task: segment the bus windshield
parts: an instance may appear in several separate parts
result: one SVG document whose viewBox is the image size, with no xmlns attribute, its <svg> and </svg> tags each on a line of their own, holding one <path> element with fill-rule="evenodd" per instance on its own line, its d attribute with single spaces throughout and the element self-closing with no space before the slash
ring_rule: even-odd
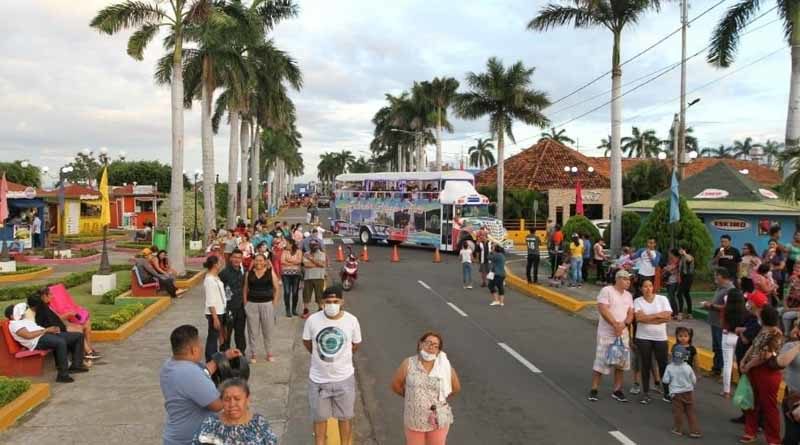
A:
<svg viewBox="0 0 800 445">
<path fill-rule="evenodd" d="M 488 205 L 484 204 L 485 205 L 473 205 L 459 206 L 457 212 L 460 211 L 461 217 L 473 218 L 474 217 L 490 217 Z"/>
</svg>

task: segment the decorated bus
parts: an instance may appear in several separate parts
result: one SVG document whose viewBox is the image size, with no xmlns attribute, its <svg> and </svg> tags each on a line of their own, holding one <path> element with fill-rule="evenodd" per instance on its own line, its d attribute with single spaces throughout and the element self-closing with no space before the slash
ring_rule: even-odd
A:
<svg viewBox="0 0 800 445">
<path fill-rule="evenodd" d="M 461 241 L 470 238 L 474 239 L 478 229 L 484 226 L 491 241 L 509 247 L 514 243 L 506 239 L 506 232 L 501 222 L 489 214 L 489 199 L 475 191 L 473 174 L 462 171 L 443 171 L 439 172 L 393 172 L 338 175 L 335 179 L 335 194 L 331 224 L 332 231 L 346 237 L 356 238 L 365 244 L 384 240 L 391 245 L 405 243 L 439 248 L 444 251 L 458 250 Z"/>
</svg>

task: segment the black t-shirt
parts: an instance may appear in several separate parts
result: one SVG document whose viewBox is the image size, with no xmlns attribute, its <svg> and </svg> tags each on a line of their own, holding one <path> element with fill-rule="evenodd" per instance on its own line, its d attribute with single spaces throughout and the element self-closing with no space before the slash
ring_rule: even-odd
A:
<svg viewBox="0 0 800 445">
<path fill-rule="evenodd" d="M 226 266 L 219 274 L 219 277 L 225 286 L 226 294 L 230 291 L 230 299 L 227 303 L 227 307 L 231 309 L 237 309 L 242 307 L 243 303 L 243 294 L 244 272 L 243 268 L 236 269 L 230 266 Z"/>
<path fill-rule="evenodd" d="M 737 277 L 738 265 L 741 261 L 741 254 L 737 248 L 729 246 L 722 251 L 722 247 L 718 248 L 715 254 L 717 257 L 717 265 L 728 270 L 731 274 L 731 277 Z"/>
<path fill-rule="evenodd" d="M 258 278 L 254 270 L 251 270 L 248 274 L 248 302 L 263 303 L 273 301 L 274 295 L 274 288 L 272 280 L 272 269 L 267 269 L 262 277 Z"/>
<path fill-rule="evenodd" d="M 66 332 L 66 327 L 65 325 L 58 315 L 53 312 L 49 305 L 43 304 L 37 308 L 35 312 L 35 320 L 38 325 L 45 328 L 55 326 L 60 328 L 62 332 Z"/>
<path fill-rule="evenodd" d="M 735 356 L 738 363 L 743 359 L 746 352 L 759 332 L 761 328 L 757 317 L 749 313 L 743 324 L 745 330 L 742 336 L 748 340 L 747 344 L 743 343 L 741 337 L 737 341 L 735 349 Z"/>
</svg>

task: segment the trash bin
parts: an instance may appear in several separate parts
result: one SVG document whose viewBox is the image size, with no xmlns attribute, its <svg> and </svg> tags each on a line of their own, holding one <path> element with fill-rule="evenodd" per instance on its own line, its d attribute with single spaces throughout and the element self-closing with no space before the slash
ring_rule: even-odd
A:
<svg viewBox="0 0 800 445">
<path fill-rule="evenodd" d="M 156 230 L 153 235 L 153 244 L 160 250 L 166 250 L 168 243 L 168 237 L 166 231 Z"/>
</svg>

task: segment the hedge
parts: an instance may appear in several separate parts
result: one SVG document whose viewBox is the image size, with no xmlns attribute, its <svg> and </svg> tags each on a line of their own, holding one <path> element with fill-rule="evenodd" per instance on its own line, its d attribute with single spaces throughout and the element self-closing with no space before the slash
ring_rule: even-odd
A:
<svg viewBox="0 0 800 445">
<path fill-rule="evenodd" d="M 101 304 L 113 305 L 116 301 L 116 298 L 120 295 L 130 290 L 126 288 L 118 288 L 109 291 L 105 293 L 101 296 L 100 303 Z"/>
<path fill-rule="evenodd" d="M 0 376 L 0 408 L 1 408 L 15 400 L 19 396 L 27 391 L 31 387 L 31 383 L 29 380 Z"/>
<path fill-rule="evenodd" d="M 622 214 L 622 237 L 621 246 L 631 246 L 632 241 L 640 227 L 641 223 L 641 218 L 638 213 L 630 211 L 624 211 Z M 610 238 L 613 228 L 613 223 L 610 223 L 604 232 L 603 238 L 607 246 L 610 246 Z"/>
<path fill-rule="evenodd" d="M 47 269 L 47 266 L 35 265 L 25 265 L 17 264 L 17 270 L 13 272 L 0 272 L 0 276 L 9 276 L 22 274 L 26 274 L 41 271 Z"/>
<path fill-rule="evenodd" d="M 125 305 L 106 319 L 102 320 L 92 320 L 92 330 L 113 330 L 129 321 L 135 316 L 141 312 L 146 308 L 146 305 L 142 303 L 135 303 L 133 304 Z"/>
<path fill-rule="evenodd" d="M 138 249 L 150 248 L 152 245 L 152 243 L 129 242 L 118 242 L 114 245 L 119 248 Z"/>
<path fill-rule="evenodd" d="M 0 302 L 27 298 L 30 295 L 34 293 L 43 287 L 62 283 L 68 288 L 73 287 L 91 281 L 91 277 L 97 273 L 96 269 L 88 271 L 72 273 L 60 279 L 54 279 L 42 284 L 7 287 L 0 288 Z M 127 264 L 111 265 L 112 272 L 130 270 L 131 266 Z"/>
<path fill-rule="evenodd" d="M 82 258 L 94 255 L 96 255 L 101 252 L 93 247 L 88 249 L 80 249 L 71 253 L 71 258 Z M 53 259 L 55 258 L 53 249 L 45 249 L 42 254 L 44 259 Z"/>
<path fill-rule="evenodd" d="M 571 236 L 576 233 L 581 236 L 588 235 L 593 243 L 600 239 L 600 234 L 598 228 L 589 219 L 582 215 L 571 216 L 562 229 L 564 236 L 564 242 L 567 243 L 571 241 Z"/>
</svg>

